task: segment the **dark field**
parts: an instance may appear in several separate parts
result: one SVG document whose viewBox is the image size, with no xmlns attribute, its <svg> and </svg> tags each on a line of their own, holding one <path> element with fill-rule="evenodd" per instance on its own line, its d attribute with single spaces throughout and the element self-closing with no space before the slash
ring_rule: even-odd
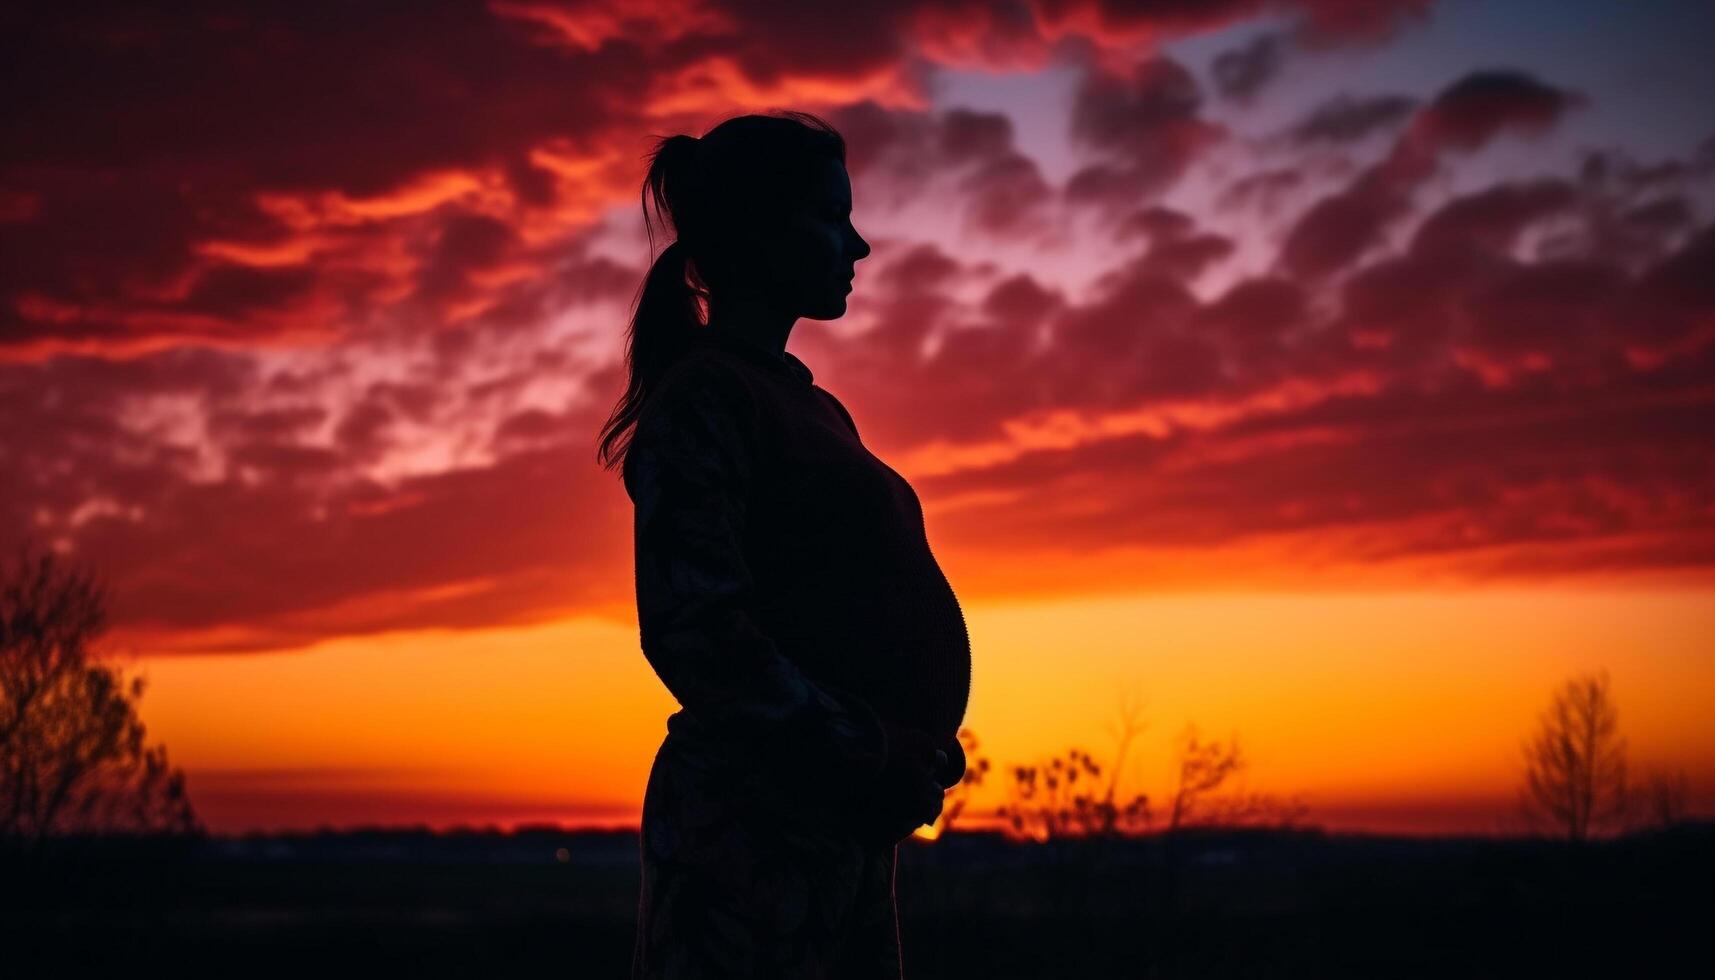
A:
<svg viewBox="0 0 1715 980">
<path fill-rule="evenodd" d="M 995 834 L 954 834 L 935 843 L 902 845 L 898 880 L 906 976 L 912 980 L 948 978 L 1193 977 L 1710 977 L 1715 913 L 1715 824 L 1701 824 L 1578 847 L 1526 840 L 1373 838 L 1302 832 L 1237 832 L 1123 841 L 1014 846 Z M 322 975 L 624 978 L 629 964 L 637 886 L 635 833 L 577 833 L 546 829 L 510 834 L 385 831 L 207 840 L 171 850 L 114 842 L 93 843 L 40 869 L 0 866 L 7 900 L 0 977 L 111 975 L 144 969 L 164 975 Z"/>
</svg>

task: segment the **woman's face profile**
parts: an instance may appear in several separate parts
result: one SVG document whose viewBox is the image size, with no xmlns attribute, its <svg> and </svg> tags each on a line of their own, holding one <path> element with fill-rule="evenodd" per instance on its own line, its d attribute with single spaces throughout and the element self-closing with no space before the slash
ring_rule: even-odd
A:
<svg viewBox="0 0 1715 980">
<path fill-rule="evenodd" d="M 856 262 L 871 253 L 870 247 L 851 224 L 852 196 L 850 181 L 845 167 L 835 159 L 823 158 L 817 163 L 805 202 L 787 216 L 781 235 L 774 236 L 767 260 L 771 291 L 794 315 L 821 320 L 835 319 L 845 314 L 847 294 L 851 291 Z"/>
</svg>

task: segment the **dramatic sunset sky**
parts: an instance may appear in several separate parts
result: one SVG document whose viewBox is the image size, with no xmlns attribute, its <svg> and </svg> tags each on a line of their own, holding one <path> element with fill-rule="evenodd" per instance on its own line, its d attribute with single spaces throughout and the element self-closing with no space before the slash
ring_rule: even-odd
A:
<svg viewBox="0 0 1715 980">
<path fill-rule="evenodd" d="M 857 229 L 873 244 L 842 320 L 798 322 L 788 345 L 851 409 L 869 447 L 911 480 L 926 505 L 929 538 L 967 612 L 975 657 L 968 725 L 996 769 L 973 807 L 1001 802 L 1001 771 L 1080 746 L 1107 760 L 1122 697 L 1136 697 L 1148 726 L 1129 750 L 1122 791 L 1166 792 L 1173 739 L 1187 723 L 1240 739 L 1252 761 L 1243 788 L 1298 797 L 1327 826 L 1416 832 L 1508 830 L 1524 740 L 1557 683 L 1583 670 L 1609 671 L 1634 769 L 1683 769 L 1699 811 L 1715 809 L 1715 4 L 1703 2 L 890 0 L 867 3 L 498 0 L 482 3 L 76 5 L 2 14 L 8 121 L 0 164 L 0 545 L 47 541 L 102 572 L 115 596 L 106 649 L 149 679 L 141 713 L 215 832 L 357 824 L 561 822 L 635 826 L 649 764 L 674 704 L 637 647 L 629 498 L 594 458 L 596 431 L 624 387 L 619 345 L 649 255 L 637 197 L 651 138 L 774 107 L 823 114 L 849 141 Z"/>
</svg>

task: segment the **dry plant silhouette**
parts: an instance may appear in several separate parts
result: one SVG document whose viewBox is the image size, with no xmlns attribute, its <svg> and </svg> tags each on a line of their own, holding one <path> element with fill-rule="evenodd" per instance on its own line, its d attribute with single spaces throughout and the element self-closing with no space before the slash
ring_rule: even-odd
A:
<svg viewBox="0 0 1715 980">
<path fill-rule="evenodd" d="M 1046 762 L 1011 766 L 1008 801 L 994 810 L 1005 822 L 1010 837 L 1041 842 L 1058 838 L 1137 836 L 1154 830 L 1155 816 L 1147 793 L 1138 792 L 1121 802 L 1119 785 L 1127 753 L 1134 739 L 1148 726 L 1139 719 L 1139 706 L 1135 699 L 1122 695 L 1118 729 L 1112 728 L 1117 744 L 1113 766 L 1105 766 L 1080 746 Z M 1263 793 L 1220 792 L 1248 767 L 1236 736 L 1224 742 L 1204 739 L 1195 724 L 1188 724 L 1179 735 L 1175 762 L 1176 780 L 1164 830 L 1171 832 L 1190 826 L 1210 828 L 1259 826 L 1290 827 L 1308 812 L 1299 800 Z M 1107 774 L 1105 789 L 1098 781 Z"/>
<path fill-rule="evenodd" d="M 1122 693 L 1119 726 L 1114 732 L 1117 743 L 1114 765 L 1107 769 L 1108 779 L 1105 789 L 1098 782 L 1105 769 L 1090 753 L 1076 746 L 1048 762 L 1010 767 L 1009 801 L 996 809 L 995 814 L 1006 819 L 1009 837 L 1042 841 L 1059 838 L 1142 834 L 1150 828 L 1152 817 L 1147 794 L 1137 793 L 1122 804 L 1117 797 L 1125 756 L 1132 740 L 1148 726 L 1139 720 L 1140 703 Z"/>
<path fill-rule="evenodd" d="M 1178 953 L 1172 933 L 1186 923 L 1184 882 L 1201 844 L 1182 838 L 1184 830 L 1292 825 L 1307 812 L 1304 804 L 1269 794 L 1233 792 L 1233 779 L 1248 767 L 1236 740 L 1205 741 L 1195 725 L 1187 725 L 1178 740 L 1170 809 L 1159 822 L 1147 793 L 1123 787 L 1125 761 L 1138 736 L 1146 730 L 1139 699 L 1121 691 L 1117 726 L 1108 727 L 1116 742 L 1111 765 L 1078 746 L 1049 761 L 1006 767 L 1011 779 L 1005 804 L 995 808 L 1009 838 L 1042 847 L 1034 898 L 1040 904 L 1029 913 L 1068 920 L 1067 934 L 1093 949 L 1103 948 L 1102 930 L 1113 921 L 1148 921 L 1150 928 L 1136 931 L 1126 952 L 1128 964 L 1151 964 Z"/>
<path fill-rule="evenodd" d="M 1537 732 L 1525 745 L 1526 775 L 1520 803 L 1526 819 L 1534 828 L 1550 827 L 1571 841 L 1581 841 L 1609 829 L 1618 829 L 1627 809 L 1630 792 L 1627 780 L 1625 740 L 1619 735 L 1617 710 L 1611 698 L 1609 679 L 1605 671 L 1567 679 L 1556 692 L 1549 707 L 1540 716 Z"/>
<path fill-rule="evenodd" d="M 26 542 L 19 550 L 18 563 L 0 576 L 0 846 L 17 853 L 40 857 L 45 841 L 61 835 L 127 833 L 202 834 L 185 789 L 183 773 L 168 768 L 164 746 L 145 746 L 145 729 L 134 708 L 144 689 L 143 678 L 125 679 L 120 669 L 94 662 L 90 644 L 107 626 L 106 593 L 94 575 Z"/>
</svg>

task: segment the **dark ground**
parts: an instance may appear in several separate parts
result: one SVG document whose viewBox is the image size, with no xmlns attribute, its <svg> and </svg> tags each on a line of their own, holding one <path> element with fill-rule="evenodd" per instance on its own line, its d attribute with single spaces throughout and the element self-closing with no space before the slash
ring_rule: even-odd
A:
<svg viewBox="0 0 1715 980">
<path fill-rule="evenodd" d="M 1541 841 L 1333 836 L 1314 832 L 1229 832 L 1112 842 L 1014 846 L 995 834 L 952 834 L 935 843 L 902 844 L 898 879 L 906 976 L 912 980 L 965 978 L 1518 977 L 1699 977 L 1711 974 L 1715 908 L 1715 823 L 1574 847 Z M 620 978 L 627 976 L 637 895 L 636 834 L 540 830 L 510 834 L 386 831 L 216 839 L 166 849 L 123 842 L 91 842 L 36 872 L 13 863 L 0 866 L 7 906 L 0 930 L 0 978 L 65 977 L 145 970 L 170 975 L 538 976 Z"/>
</svg>

